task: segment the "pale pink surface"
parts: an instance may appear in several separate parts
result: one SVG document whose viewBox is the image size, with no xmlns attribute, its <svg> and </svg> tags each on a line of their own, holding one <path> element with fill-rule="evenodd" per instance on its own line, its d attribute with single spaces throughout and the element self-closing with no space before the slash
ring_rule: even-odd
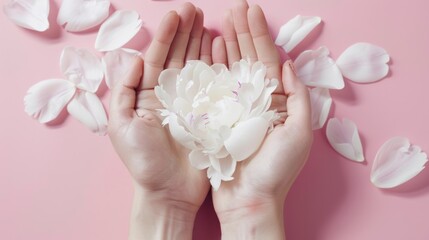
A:
<svg viewBox="0 0 429 240">
<path fill-rule="evenodd" d="M 285 202 L 285 223 L 288 240 L 376 240 L 380 239 L 399 240 L 405 239 L 424 240 L 429 238 L 427 219 L 429 212 L 429 170 L 425 170 L 411 182 L 392 190 L 379 190 L 370 183 L 370 168 L 377 150 L 388 138 L 399 135 L 410 138 L 413 143 L 421 146 L 424 151 L 429 152 L 429 113 L 427 105 L 429 39 L 427 11 L 429 4 L 426 0 L 396 1 L 386 0 L 329 0 L 273 1 L 255 0 L 250 2 L 260 4 L 266 12 L 273 34 L 277 34 L 278 27 L 297 14 L 321 16 L 326 24 L 310 36 L 317 41 L 301 43 L 290 55 L 294 58 L 302 50 L 326 45 L 331 51 L 333 58 L 337 58 L 345 48 L 358 41 L 365 41 L 384 47 L 392 57 L 391 72 L 388 78 L 373 84 L 357 84 L 347 81 L 344 91 L 331 91 L 335 107 L 330 116 L 351 118 L 358 125 L 363 143 L 366 163 L 360 164 L 345 159 L 332 150 L 325 137 L 325 128 L 315 132 L 315 143 L 310 158 Z M 60 0 L 51 1 L 51 30 L 41 34 L 18 28 L 0 13 L 0 27 L 2 31 L 0 43 L 0 70 L 3 87 L 0 96 L 0 172 L 0 240 L 60 240 L 126 239 L 132 194 L 131 182 L 128 173 L 114 152 L 107 137 L 99 137 L 70 117 L 62 118 L 54 124 L 42 125 L 24 114 L 23 98 L 28 88 L 40 80 L 60 76 L 59 56 L 63 47 L 68 45 L 93 49 L 96 33 L 72 34 L 55 25 Z M 115 9 L 136 9 L 143 18 L 146 37 L 142 36 L 132 46 L 146 47 L 163 14 L 185 1 L 174 1 L 118 1 L 112 0 Z M 219 226 L 211 205 L 211 200 L 207 200 L 197 218 L 194 239 L 220 239 Z M 232 5 L 230 0 L 202 1 L 192 1 L 205 11 L 207 27 L 219 29 L 221 12 Z M 107 104 L 110 94 L 106 93 L 101 95 Z"/>
</svg>

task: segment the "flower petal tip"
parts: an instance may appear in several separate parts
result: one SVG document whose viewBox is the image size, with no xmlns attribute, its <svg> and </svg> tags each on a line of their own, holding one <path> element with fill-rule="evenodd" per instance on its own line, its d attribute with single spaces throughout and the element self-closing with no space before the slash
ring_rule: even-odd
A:
<svg viewBox="0 0 429 240">
<path fill-rule="evenodd" d="M 377 188 L 394 188 L 410 180 L 420 173 L 424 169 L 428 159 L 427 154 L 421 150 L 421 148 L 415 145 L 411 145 L 409 139 L 402 137 L 393 137 L 383 144 L 378 151 L 374 160 L 371 172 L 371 181 Z"/>
<path fill-rule="evenodd" d="M 309 33 L 321 23 L 321 18 L 316 16 L 314 17 L 304 16 L 298 15 L 292 19 L 285 24 L 280 28 L 279 33 L 275 41 L 276 45 L 280 46 L 287 52 L 292 51 L 300 42 L 306 38 Z"/>
<path fill-rule="evenodd" d="M 389 71 L 389 67 L 388 63 L 390 58 L 387 52 L 382 48 L 378 46 L 368 43 L 361 42 L 352 45 L 345 50 L 340 56 L 337 60 L 336 63 L 345 77 L 352 81 L 360 83 L 369 83 L 373 82 L 378 81 L 386 77 Z"/>
<path fill-rule="evenodd" d="M 95 48 L 99 51 L 111 51 L 117 49 L 121 47 L 131 40 L 140 30 L 143 23 L 139 15 L 136 11 L 124 10 L 118 10 L 109 18 L 102 24 L 98 33 L 95 44 Z"/>
<path fill-rule="evenodd" d="M 32 0 L 11 0 L 3 6 L 3 10 L 6 16 L 13 22 L 17 25 L 31 30 L 42 32 L 47 30 L 50 25 L 48 20 L 50 8 L 49 0 L 40 0 L 36 1 Z"/>
<path fill-rule="evenodd" d="M 351 160 L 358 162 L 363 162 L 364 160 L 363 148 L 361 142 L 357 127 L 355 123 L 347 119 L 343 119 L 342 123 L 339 119 L 331 118 L 327 124 L 326 135 L 329 142 L 333 149 L 343 156 Z"/>
</svg>

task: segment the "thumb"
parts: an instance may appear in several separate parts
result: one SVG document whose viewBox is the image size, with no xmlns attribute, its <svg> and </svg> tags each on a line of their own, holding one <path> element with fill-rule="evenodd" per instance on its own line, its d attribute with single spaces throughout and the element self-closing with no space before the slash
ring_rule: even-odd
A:
<svg viewBox="0 0 429 240">
<path fill-rule="evenodd" d="M 286 126 L 288 125 L 299 126 L 311 129 L 311 107 L 310 102 L 309 93 L 307 88 L 296 75 L 294 66 L 292 61 L 288 60 L 283 64 L 282 75 L 282 81 L 285 93 L 287 97 L 287 112 L 288 116 L 284 125 Z"/>
</svg>

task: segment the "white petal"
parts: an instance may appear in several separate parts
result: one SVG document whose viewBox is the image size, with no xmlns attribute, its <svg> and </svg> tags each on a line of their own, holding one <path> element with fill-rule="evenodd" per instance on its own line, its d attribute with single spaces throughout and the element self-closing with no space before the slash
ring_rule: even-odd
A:
<svg viewBox="0 0 429 240">
<path fill-rule="evenodd" d="M 243 122 L 240 122 L 237 126 L 233 128 L 230 136 L 225 142 L 225 147 L 232 156 L 234 160 L 239 161 L 243 160 L 247 158 L 257 150 L 263 141 L 267 132 L 269 125 L 268 121 L 262 117 L 256 117 Z"/>
<path fill-rule="evenodd" d="M 176 141 L 190 149 L 195 149 L 196 147 L 194 142 L 199 139 L 196 138 L 187 130 L 179 123 L 179 119 L 178 118 L 175 114 L 171 114 L 168 118 L 169 128 L 171 134 Z"/>
<path fill-rule="evenodd" d="M 50 80 L 45 80 L 38 83 L 29 88 L 25 97 L 24 98 L 25 112 L 31 116 L 37 118 L 40 123 L 45 123 L 53 120 L 59 115 L 62 110 L 74 95 L 76 90 L 75 86 L 70 82 L 66 80 L 60 79 L 48 79 Z"/>
<path fill-rule="evenodd" d="M 109 18 L 102 24 L 98 33 L 95 44 L 95 48 L 100 51 L 111 51 L 121 47 L 133 38 L 140 30 L 142 25 L 142 21 L 139 16 L 139 14 L 135 11 L 118 10 Z"/>
<path fill-rule="evenodd" d="M 380 188 L 393 188 L 413 178 L 424 169 L 424 166 L 428 160 L 427 158 L 427 154 L 423 152 L 419 147 L 411 144 L 407 138 L 399 137 L 394 137 L 385 142 L 378 151 L 373 164 L 371 174 L 371 182 L 376 186 Z"/>
<path fill-rule="evenodd" d="M 12 21 L 19 26 L 29 29 L 41 32 L 45 31 L 49 28 L 49 24 L 48 19 L 50 7 L 49 0 L 12 0 L 4 5 L 3 10 L 6 16 Z"/>
<path fill-rule="evenodd" d="M 219 159 L 220 167 L 220 171 L 223 177 L 231 177 L 232 179 L 232 176 L 236 168 L 236 164 L 237 162 L 230 156 L 226 157 L 221 159 Z"/>
<path fill-rule="evenodd" d="M 221 182 L 221 176 L 214 168 L 210 167 L 209 167 L 207 171 L 207 176 L 210 180 L 211 185 L 214 190 L 217 191 L 219 189 Z"/>
<path fill-rule="evenodd" d="M 209 156 L 203 153 L 202 151 L 198 150 L 194 150 L 190 152 L 189 157 L 190 162 L 192 166 L 200 170 L 207 168 L 211 165 L 210 164 Z"/>
<path fill-rule="evenodd" d="M 363 151 L 362 146 L 357 128 L 355 124 L 351 121 L 347 119 L 343 119 L 343 122 L 335 118 L 332 118 L 328 121 L 326 133 L 328 140 L 331 145 L 338 153 L 347 158 L 354 161 L 360 162 L 364 161 Z"/>
<path fill-rule="evenodd" d="M 313 130 L 319 129 L 322 128 L 326 121 L 331 107 L 332 101 L 332 99 L 329 93 L 329 89 L 321 88 L 314 88 L 310 90 L 310 95 L 312 114 L 312 126 Z"/>
<path fill-rule="evenodd" d="M 103 78 L 103 68 L 101 63 L 97 56 L 88 51 L 84 49 L 78 49 L 71 47 L 66 47 L 63 51 L 61 56 L 60 63 L 63 74 L 79 88 L 90 92 L 95 93 L 97 90 Z"/>
<path fill-rule="evenodd" d="M 73 98 L 67 106 L 67 109 L 70 115 L 71 115 L 82 123 L 86 126 L 93 132 L 102 135 L 106 134 L 107 128 L 107 118 L 105 110 L 98 96 L 93 93 L 81 91 Z"/>
<path fill-rule="evenodd" d="M 116 82 L 121 80 L 125 77 L 134 61 L 135 57 L 141 55 L 139 51 L 128 49 L 121 48 L 116 50 L 106 53 L 102 59 L 102 63 L 104 70 L 105 76 L 105 80 L 108 87 L 111 88 L 115 85 Z"/>
<path fill-rule="evenodd" d="M 295 48 L 321 21 L 321 17 L 314 17 L 302 16 L 298 15 L 292 19 L 285 24 L 280 28 L 279 33 L 275 41 L 276 45 L 282 46 L 285 51 L 289 52 Z"/>
<path fill-rule="evenodd" d="M 65 25 L 65 31 L 76 32 L 87 30 L 100 24 L 108 17 L 109 13 L 110 1 L 108 0 L 63 0 L 58 14 L 57 21 L 58 25 Z"/>
<path fill-rule="evenodd" d="M 339 57 L 336 62 L 341 71 L 344 76 L 353 81 L 361 83 L 367 83 L 376 81 L 380 80 L 386 76 L 389 72 L 389 68 L 388 63 L 390 58 L 387 52 L 383 48 L 367 43 L 356 43 L 345 50 Z"/>
<path fill-rule="evenodd" d="M 297 72 L 298 77 L 308 86 L 320 87 L 324 88 L 335 89 L 340 89 L 344 88 L 344 82 L 342 74 L 332 58 L 329 57 L 329 51 L 326 47 L 322 47 L 317 50 L 308 50 L 301 53 L 294 62 Z"/>
</svg>

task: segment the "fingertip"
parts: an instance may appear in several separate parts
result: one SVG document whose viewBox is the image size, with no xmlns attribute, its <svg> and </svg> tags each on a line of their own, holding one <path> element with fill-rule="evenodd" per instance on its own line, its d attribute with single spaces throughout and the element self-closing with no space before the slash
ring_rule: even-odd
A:
<svg viewBox="0 0 429 240">
<path fill-rule="evenodd" d="M 200 54 L 200 59 L 206 63 L 206 64 L 211 65 L 212 63 L 212 41 L 210 31 L 209 33 L 208 29 L 204 28 L 202 38 Z"/>
<path fill-rule="evenodd" d="M 213 39 L 212 48 L 213 63 L 219 63 L 227 65 L 227 61 L 226 46 L 225 42 L 222 36 L 218 36 Z"/>
</svg>

